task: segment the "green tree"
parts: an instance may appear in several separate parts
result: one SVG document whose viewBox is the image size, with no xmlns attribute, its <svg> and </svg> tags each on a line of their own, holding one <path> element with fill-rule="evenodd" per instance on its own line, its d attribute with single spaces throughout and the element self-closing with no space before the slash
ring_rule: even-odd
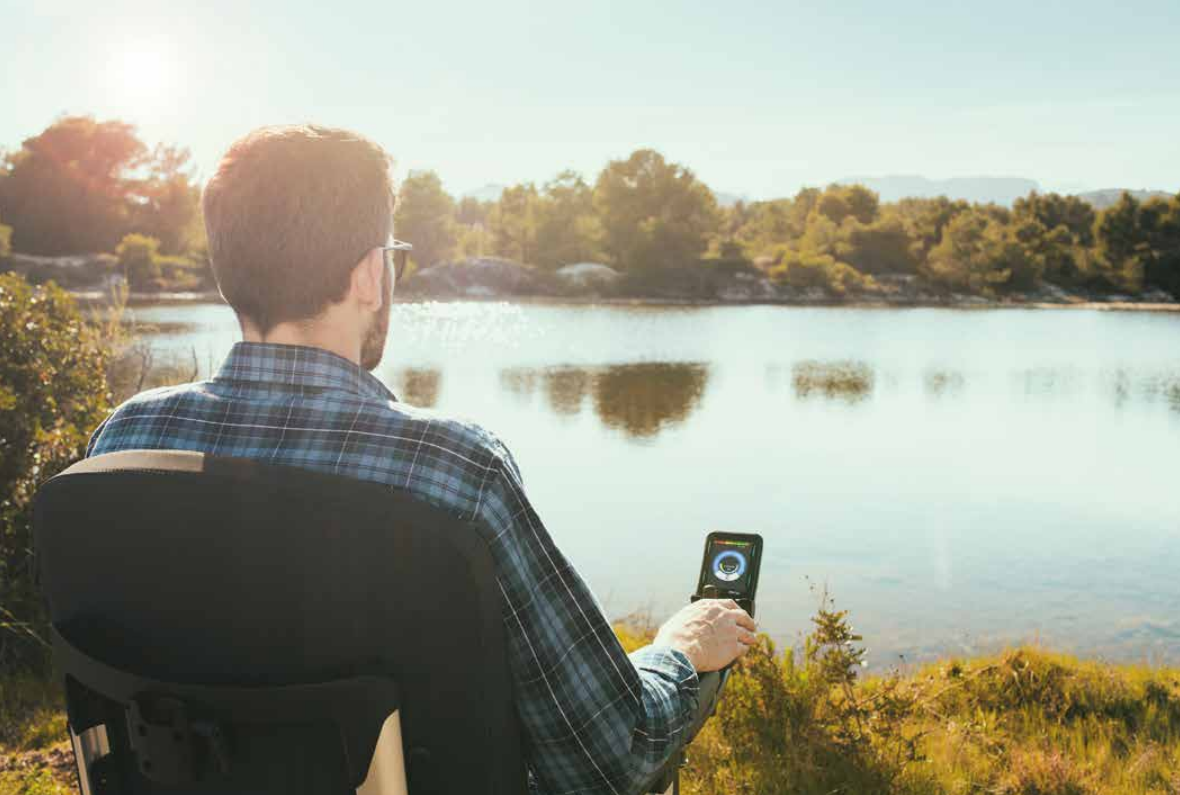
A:
<svg viewBox="0 0 1180 795">
<path fill-rule="evenodd" d="M 152 289 L 158 286 L 158 282 L 163 276 L 159 251 L 160 243 L 157 239 L 136 233 L 130 233 L 122 239 L 116 249 L 116 255 L 129 285 L 136 290 Z"/>
<path fill-rule="evenodd" d="M 893 205 L 893 212 L 901 219 L 914 248 L 913 252 L 919 265 L 925 261 L 929 253 L 940 241 L 945 227 L 954 217 L 970 208 L 971 204 L 962 200 L 953 201 L 944 196 L 933 198 L 904 198 Z"/>
<path fill-rule="evenodd" d="M 178 255 L 201 248 L 205 242 L 205 234 L 200 207 L 200 192 L 189 150 L 159 144 L 148 159 L 146 176 L 129 187 L 131 204 L 129 228 L 160 241 L 160 249 L 164 254 Z"/>
<path fill-rule="evenodd" d="M 548 269 L 557 269 L 566 264 L 598 260 L 601 256 L 599 241 L 601 231 L 594 212 L 593 191 L 578 173 L 566 169 L 545 185 L 537 205 L 536 263 Z"/>
<path fill-rule="evenodd" d="M 977 206 L 956 216 L 945 228 L 940 243 L 931 251 L 924 268 L 925 275 L 935 283 L 951 289 L 990 296 L 1000 290 L 1029 288 L 1039 282 L 1044 268 L 1044 260 L 1030 242 L 1035 235 L 1027 226 L 1015 226 L 1003 223 L 989 207 Z"/>
<path fill-rule="evenodd" d="M 621 267 L 632 270 L 680 266 L 697 260 L 706 249 L 710 238 L 718 228 L 719 219 L 715 196 L 688 168 L 668 162 L 656 150 L 636 150 L 627 160 L 611 161 L 599 176 L 594 189 L 594 203 L 603 232 L 603 249 Z"/>
<path fill-rule="evenodd" d="M 5 257 L 9 255 L 11 250 L 12 227 L 0 223 L 0 257 Z"/>
<path fill-rule="evenodd" d="M 455 204 L 451 196 L 446 193 L 437 174 L 432 171 L 414 171 L 409 174 L 402 184 L 395 214 L 395 231 L 398 236 L 413 244 L 412 258 L 417 265 L 424 268 L 451 257 L 458 241 L 458 231 L 454 220 Z"/>
<path fill-rule="evenodd" d="M 1150 289 L 1160 289 L 1180 297 L 1180 192 L 1168 201 L 1158 198 L 1151 199 L 1141 206 L 1139 223 L 1146 245 L 1143 272 L 1144 287 Z"/>
<path fill-rule="evenodd" d="M 841 227 L 840 253 L 845 261 L 862 273 L 875 274 L 911 274 L 916 273 L 919 262 L 914 241 L 911 237 L 902 219 L 895 213 L 889 213 L 867 225 L 851 217 L 846 218 Z"/>
<path fill-rule="evenodd" d="M 495 254 L 525 264 L 534 264 L 537 252 L 538 210 L 539 198 L 538 191 L 532 183 L 523 183 L 504 189 L 499 200 L 492 208 L 488 218 L 488 225 L 492 235 L 492 247 Z"/>
<path fill-rule="evenodd" d="M 1093 243 L 1093 229 L 1096 218 L 1093 207 L 1087 202 L 1072 196 L 1062 196 L 1056 193 L 1042 194 L 1034 192 L 1015 201 L 1012 214 L 1013 222 L 1021 226 L 1024 238 L 1045 260 L 1045 277 L 1056 283 L 1073 284 L 1092 280 L 1089 265 L 1091 260 L 1086 251 Z"/>
<path fill-rule="evenodd" d="M 1117 202 L 1100 213 L 1095 225 L 1097 255 L 1112 283 L 1122 289 L 1137 291 L 1142 288 L 1146 261 L 1149 257 L 1149 243 L 1144 237 L 1140 222 L 1140 202 L 1125 191 Z"/>
<path fill-rule="evenodd" d="M 82 456 L 88 436 L 105 415 L 110 405 L 104 372 L 106 352 L 98 334 L 84 322 L 71 296 L 53 284 L 35 288 L 14 274 L 0 275 L 0 390 L 0 520 L 0 672 L 47 663 L 41 602 L 34 589 L 31 567 L 31 502 L 37 485 Z"/>
<path fill-rule="evenodd" d="M 879 197 L 877 193 L 861 185 L 831 185 L 819 196 L 815 210 L 838 224 L 851 217 L 863 224 L 868 224 L 875 220 L 880 208 Z"/>
</svg>

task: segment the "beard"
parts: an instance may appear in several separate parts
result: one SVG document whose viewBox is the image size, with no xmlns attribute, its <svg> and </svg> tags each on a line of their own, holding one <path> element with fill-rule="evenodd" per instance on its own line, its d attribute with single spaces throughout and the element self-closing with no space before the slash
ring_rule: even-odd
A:
<svg viewBox="0 0 1180 795">
<path fill-rule="evenodd" d="M 360 354 L 361 366 L 368 371 L 373 371 L 381 362 L 386 344 L 390 320 L 392 299 L 392 280 L 388 268 L 383 273 L 382 282 L 385 299 L 381 308 L 375 314 L 366 330 Z"/>
</svg>

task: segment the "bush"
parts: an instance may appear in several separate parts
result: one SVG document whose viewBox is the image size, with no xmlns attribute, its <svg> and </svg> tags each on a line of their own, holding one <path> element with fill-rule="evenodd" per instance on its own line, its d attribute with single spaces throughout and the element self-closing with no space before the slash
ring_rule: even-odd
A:
<svg viewBox="0 0 1180 795">
<path fill-rule="evenodd" d="M 105 375 L 105 347 L 96 331 L 85 323 L 72 298 L 54 283 L 34 288 L 16 274 L 0 275 L 0 422 L 0 546 L 0 674 L 18 668 L 41 668 L 47 664 L 42 607 L 32 582 L 30 521 L 32 497 L 38 485 L 83 455 L 89 433 L 105 417 L 109 404 Z"/>
<path fill-rule="evenodd" d="M 868 292 L 877 289 L 877 283 L 871 276 L 865 275 L 846 263 L 836 260 L 832 255 L 806 250 L 785 249 L 781 254 L 780 264 L 770 270 L 772 277 L 796 288 L 820 288 L 833 297 L 844 297 L 850 292 Z"/>
<path fill-rule="evenodd" d="M 7 257 L 11 252 L 11 242 L 13 230 L 12 227 L 0 223 L 0 257 Z"/>
<path fill-rule="evenodd" d="M 163 276 L 162 259 L 159 253 L 160 240 L 136 233 L 132 233 L 123 237 L 115 252 L 120 266 L 123 270 L 130 286 L 135 290 L 157 289 L 160 285 Z"/>
</svg>

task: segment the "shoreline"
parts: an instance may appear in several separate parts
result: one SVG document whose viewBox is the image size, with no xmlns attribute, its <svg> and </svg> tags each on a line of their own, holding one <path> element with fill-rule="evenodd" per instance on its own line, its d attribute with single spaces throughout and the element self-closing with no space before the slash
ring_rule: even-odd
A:
<svg viewBox="0 0 1180 795">
<path fill-rule="evenodd" d="M 1062 302 L 1008 300 L 989 300 L 972 297 L 939 301 L 917 301 L 798 299 L 777 298 L 713 299 L 638 296 L 632 297 L 509 295 L 470 296 L 461 298 L 414 295 L 393 298 L 396 304 L 443 303 L 493 303 L 586 306 L 687 307 L 696 308 L 734 306 L 767 306 L 866 309 L 939 309 L 972 310 L 1021 309 L 1038 310 L 1076 310 L 1165 313 L 1180 313 L 1180 302 L 1168 303 L 1140 301 L 1084 301 Z M 224 303 L 218 292 L 171 292 L 149 293 L 138 292 L 127 295 L 128 306 L 172 304 Z M 104 303 L 110 299 L 109 293 L 95 290 L 69 290 L 70 294 L 78 301 L 90 304 Z"/>
</svg>

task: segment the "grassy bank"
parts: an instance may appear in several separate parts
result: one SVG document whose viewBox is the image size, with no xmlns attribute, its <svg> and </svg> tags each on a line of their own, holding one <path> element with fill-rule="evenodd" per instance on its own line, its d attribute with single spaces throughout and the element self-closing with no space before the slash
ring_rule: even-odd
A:
<svg viewBox="0 0 1180 795">
<path fill-rule="evenodd" d="M 860 676 L 863 649 L 843 613 L 824 608 L 815 616 L 815 629 L 800 648 L 777 654 L 767 638 L 737 666 L 719 710 L 691 747 L 683 784 L 689 795 L 885 793 L 892 795 L 1082 795 L 1146 793 L 1180 794 L 1180 670 L 1085 661 L 1033 647 L 1016 648 L 997 656 L 965 660 L 949 659 L 902 675 Z M 0 682 L 0 795 L 44 795 L 73 792 L 72 762 L 65 743 L 60 693 L 39 679 L 23 678 Z M 628 649 L 644 644 L 649 633 L 625 623 L 616 629 Z"/>
</svg>

